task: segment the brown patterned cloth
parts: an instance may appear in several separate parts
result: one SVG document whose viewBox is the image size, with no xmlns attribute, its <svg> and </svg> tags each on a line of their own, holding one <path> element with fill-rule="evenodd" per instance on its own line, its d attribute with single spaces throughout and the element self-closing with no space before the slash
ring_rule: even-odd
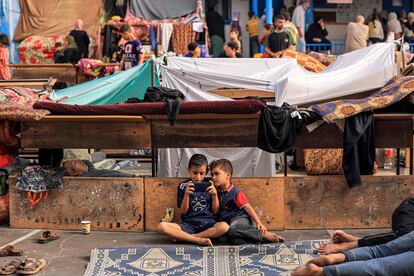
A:
<svg viewBox="0 0 414 276">
<path fill-rule="evenodd" d="M 305 170 L 308 175 L 318 175 L 325 174 L 334 175 L 343 174 L 342 162 L 343 154 L 343 149 L 304 149 Z"/>
<path fill-rule="evenodd" d="M 184 24 L 178 23 L 173 25 L 173 27 L 172 38 L 171 36 L 173 50 L 176 54 L 181 55 L 187 52 L 187 48 L 188 44 L 195 41 L 195 33 L 192 28 L 192 24 Z"/>
<path fill-rule="evenodd" d="M 322 63 L 323 65 L 328 66 L 334 62 L 336 61 L 336 56 L 332 55 L 330 55 L 322 53 L 314 52 L 312 51 L 308 53 L 308 55 L 314 58 Z"/>
<path fill-rule="evenodd" d="M 379 90 L 368 97 L 361 99 L 346 99 L 317 104 L 311 106 L 310 109 L 318 114 L 327 122 L 331 123 L 338 120 L 345 119 L 360 113 L 386 107 L 401 100 L 414 92 L 414 76 L 395 76 Z"/>
<path fill-rule="evenodd" d="M 326 66 L 324 65 L 319 61 L 313 57 L 310 56 L 303 53 L 297 52 L 293 50 L 285 50 L 282 55 L 281 58 L 296 58 L 299 65 L 303 67 L 307 70 L 313 72 L 320 72 L 325 70 Z"/>
</svg>

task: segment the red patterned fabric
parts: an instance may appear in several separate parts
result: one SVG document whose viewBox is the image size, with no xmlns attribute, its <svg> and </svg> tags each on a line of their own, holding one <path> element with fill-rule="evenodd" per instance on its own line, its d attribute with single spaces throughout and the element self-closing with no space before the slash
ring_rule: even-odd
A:
<svg viewBox="0 0 414 276">
<path fill-rule="evenodd" d="M 42 109 L 50 111 L 52 114 L 69 115 L 145 115 L 166 114 L 165 103 L 161 102 L 149 103 L 133 103 L 125 104 L 103 105 L 70 105 L 47 102 L 36 102 L 33 107 L 36 109 Z M 250 114 L 259 112 L 265 105 L 259 101 L 253 100 L 240 100 L 236 101 L 214 101 L 192 102 L 183 102 L 180 107 L 180 114 L 203 114 L 207 113 L 220 114 Z"/>
</svg>

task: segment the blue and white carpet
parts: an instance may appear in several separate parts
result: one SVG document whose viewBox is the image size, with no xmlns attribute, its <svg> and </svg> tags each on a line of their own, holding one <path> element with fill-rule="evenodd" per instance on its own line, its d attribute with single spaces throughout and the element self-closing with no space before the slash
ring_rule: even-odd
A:
<svg viewBox="0 0 414 276">
<path fill-rule="evenodd" d="M 321 243 L 327 242 L 327 240 L 287 242 L 280 244 L 249 245 L 241 246 L 221 246 L 209 247 L 187 246 L 141 247 L 109 248 L 93 249 L 91 253 L 91 259 L 84 276 L 111 276 L 132 275 L 145 276 L 143 275 L 156 276 L 181 275 L 192 276 L 208 276 L 213 275 L 228 276 L 265 276 L 290 275 L 290 271 L 296 267 L 304 264 L 309 260 L 316 256 L 316 252 Z"/>
</svg>

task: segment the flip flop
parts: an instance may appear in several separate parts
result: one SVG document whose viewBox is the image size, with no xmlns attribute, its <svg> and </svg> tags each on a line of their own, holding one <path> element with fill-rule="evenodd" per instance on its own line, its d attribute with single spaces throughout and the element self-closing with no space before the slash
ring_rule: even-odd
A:
<svg viewBox="0 0 414 276">
<path fill-rule="evenodd" d="M 10 275 L 16 273 L 17 268 L 23 263 L 22 261 L 18 259 L 14 259 L 5 265 L 0 267 L 0 275 Z"/>
<path fill-rule="evenodd" d="M 44 259 L 38 259 L 30 258 L 26 258 L 24 262 L 22 262 L 20 266 L 17 268 L 16 273 L 22 275 L 31 275 L 37 273 L 41 270 L 46 266 L 46 260 Z"/>
<path fill-rule="evenodd" d="M 54 240 L 56 240 L 60 238 L 60 235 L 58 233 L 49 231 L 44 231 L 41 235 L 38 240 L 39 243 L 44 244 Z"/>
<path fill-rule="evenodd" d="M 23 250 L 17 249 L 14 246 L 8 245 L 0 249 L 0 257 L 11 256 L 21 256 L 23 254 Z"/>
</svg>

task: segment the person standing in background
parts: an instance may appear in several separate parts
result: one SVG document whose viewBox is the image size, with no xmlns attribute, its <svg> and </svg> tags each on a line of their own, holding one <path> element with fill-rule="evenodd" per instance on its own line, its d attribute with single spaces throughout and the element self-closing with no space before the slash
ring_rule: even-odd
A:
<svg viewBox="0 0 414 276">
<path fill-rule="evenodd" d="M 380 42 L 384 40 L 384 33 L 381 22 L 380 23 L 379 17 L 375 9 L 374 10 L 371 20 L 370 21 L 368 24 L 369 30 L 369 41 L 373 44 Z"/>
<path fill-rule="evenodd" d="M 73 30 L 68 34 L 73 37 L 77 45 L 79 52 L 80 59 L 81 58 L 88 58 L 89 48 L 90 41 L 87 32 L 83 30 L 84 24 L 82 20 L 78 19 L 75 23 L 74 30 Z"/>
<path fill-rule="evenodd" d="M 388 32 L 386 33 L 394 33 L 394 39 L 398 39 L 401 37 L 402 29 L 401 24 L 397 17 L 397 15 L 395 12 L 391 12 L 388 16 L 387 28 Z"/>
<path fill-rule="evenodd" d="M 298 31 L 298 42 L 296 48 L 298 52 L 306 53 L 305 30 L 305 12 L 310 6 L 310 0 L 302 0 L 298 6 L 294 9 L 292 17 L 292 22 L 296 27 Z"/>
<path fill-rule="evenodd" d="M 252 57 L 257 53 L 259 52 L 259 37 L 258 39 L 259 31 L 259 20 L 257 16 L 251 11 L 248 12 L 249 19 L 246 24 L 246 29 L 249 34 L 249 53 L 250 57 Z"/>
<path fill-rule="evenodd" d="M 224 37 L 224 20 L 222 16 L 216 11 L 215 10 L 215 6 L 209 6 L 206 15 L 206 21 L 210 38 L 211 47 L 211 53 L 212 57 L 218 57 L 223 53 Z"/>
<path fill-rule="evenodd" d="M 365 19 L 362 15 L 358 15 L 356 19 L 356 22 L 351 22 L 347 25 L 346 32 L 346 39 L 345 44 L 346 52 L 349 52 L 367 47 L 367 42 L 369 33 L 369 29 L 367 25 L 364 24 Z"/>
<path fill-rule="evenodd" d="M 9 52 L 8 48 L 10 44 L 7 35 L 3 34 L 0 34 L 0 79 L 3 80 L 7 80 L 11 79 L 10 69 L 8 65 L 9 65 Z"/>
</svg>

